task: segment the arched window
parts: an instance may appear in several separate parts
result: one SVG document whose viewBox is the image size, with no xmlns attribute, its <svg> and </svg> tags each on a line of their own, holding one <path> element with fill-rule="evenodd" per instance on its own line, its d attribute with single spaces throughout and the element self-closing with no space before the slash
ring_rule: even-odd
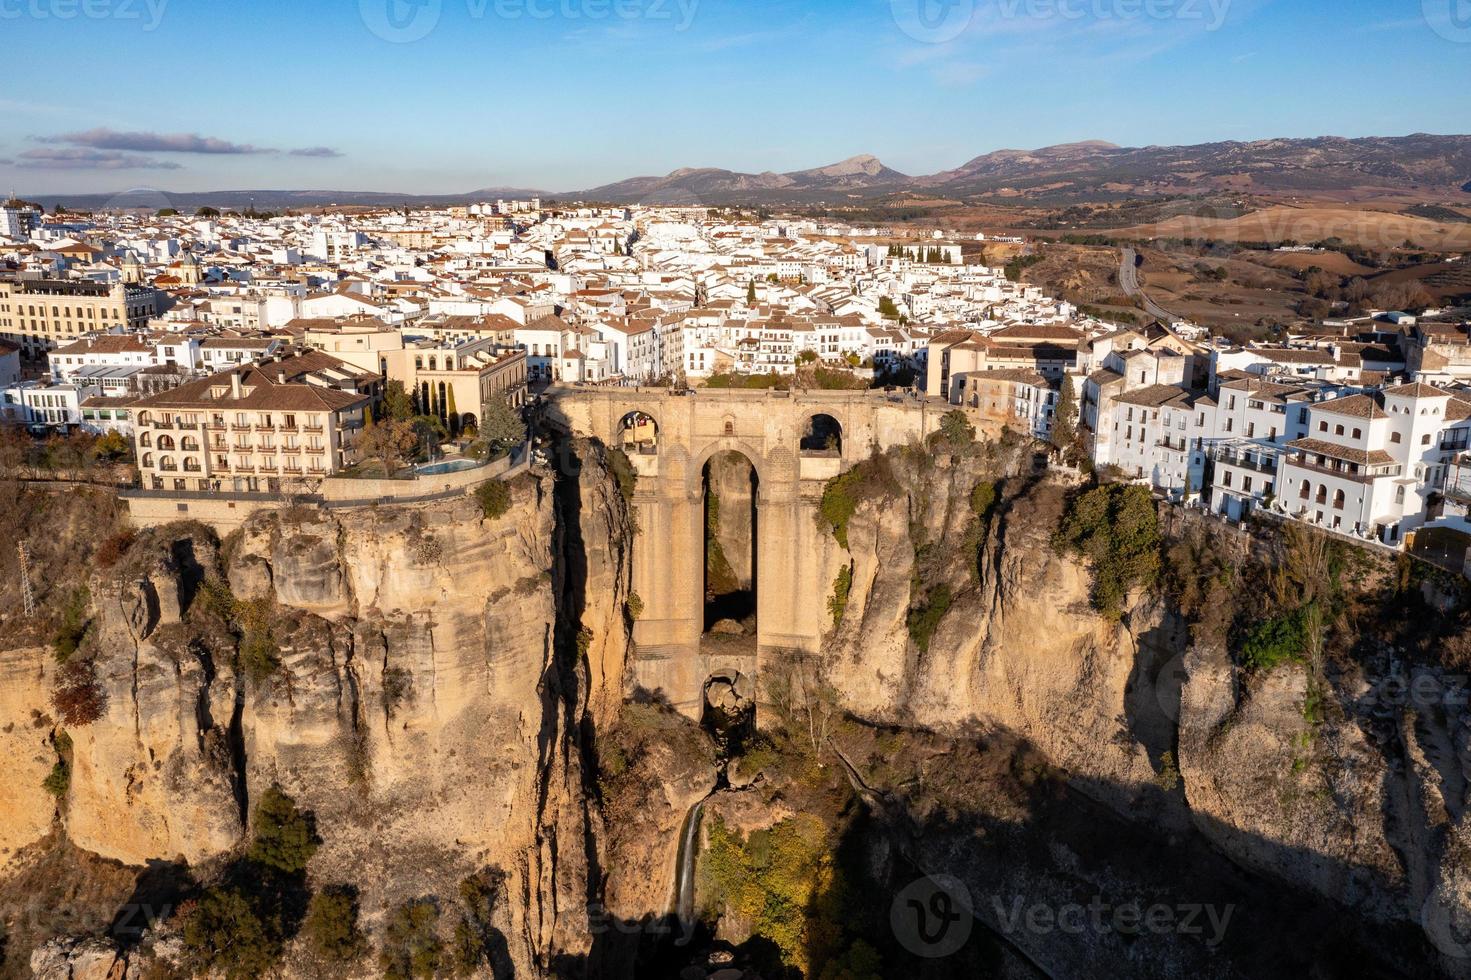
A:
<svg viewBox="0 0 1471 980">
<path fill-rule="evenodd" d="M 200 448 L 198 442 L 194 438 L 186 436 L 181 439 L 181 449 L 185 451 L 196 451 Z"/>
<path fill-rule="evenodd" d="M 1343 490 L 1340 489 L 1335 492 L 1332 506 L 1336 509 L 1342 510 L 1345 505 L 1345 494 Z"/>
<path fill-rule="evenodd" d="M 162 450 L 171 450 L 175 449 L 175 443 L 172 437 L 167 435 L 161 435 L 158 440 L 158 447 Z"/>
<path fill-rule="evenodd" d="M 183 461 L 183 468 L 185 471 L 196 472 L 200 470 L 200 465 L 197 459 L 193 457 L 185 457 Z"/>
<path fill-rule="evenodd" d="M 620 421 L 615 443 L 625 448 L 636 448 L 642 452 L 652 452 L 658 444 L 658 426 L 654 417 L 637 409 L 625 414 Z"/>
<path fill-rule="evenodd" d="M 141 466 L 145 468 L 151 468 L 154 463 L 154 459 L 152 453 L 144 453 L 141 460 Z"/>
<path fill-rule="evenodd" d="M 808 419 L 804 432 L 800 439 L 800 451 L 804 454 L 841 454 L 842 446 L 842 427 L 834 417 L 826 414 L 817 414 Z"/>
<path fill-rule="evenodd" d="M 1327 499 L 1327 487 L 1321 484 L 1318 488 L 1315 500 L 1319 504 L 1326 503 Z"/>
<path fill-rule="evenodd" d="M 152 447 L 153 444 L 151 435 L 152 434 L 146 431 L 139 436 L 139 445 L 143 447 Z"/>
<path fill-rule="evenodd" d="M 1302 480 L 1300 488 L 1300 498 L 1303 500 L 1309 500 L 1311 496 L 1311 485 L 1309 480 Z"/>
<path fill-rule="evenodd" d="M 175 460 L 169 456 L 161 456 L 159 462 L 159 469 L 165 471 L 173 471 L 177 470 L 177 466 Z"/>
</svg>

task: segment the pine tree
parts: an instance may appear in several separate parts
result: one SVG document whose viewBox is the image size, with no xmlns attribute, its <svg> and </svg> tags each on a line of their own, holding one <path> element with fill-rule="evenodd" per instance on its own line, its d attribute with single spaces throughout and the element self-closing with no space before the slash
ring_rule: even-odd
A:
<svg viewBox="0 0 1471 980">
<path fill-rule="evenodd" d="M 451 436 L 457 438 L 460 431 L 460 417 L 457 411 L 454 390 L 452 386 L 447 390 L 447 403 L 446 408 L 448 416 L 448 425 Z"/>
<path fill-rule="evenodd" d="M 748 307 L 754 307 L 757 301 L 755 280 L 753 279 L 748 284 L 747 296 L 746 301 Z"/>
</svg>

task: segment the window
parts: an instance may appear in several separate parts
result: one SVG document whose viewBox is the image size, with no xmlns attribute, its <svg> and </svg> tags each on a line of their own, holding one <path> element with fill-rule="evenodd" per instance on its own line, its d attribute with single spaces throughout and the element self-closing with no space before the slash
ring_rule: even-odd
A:
<svg viewBox="0 0 1471 980">
<path fill-rule="evenodd" d="M 1393 444 L 1400 444 L 1402 441 L 1401 433 L 1397 432 L 1393 432 L 1390 436 L 1390 442 Z"/>
<path fill-rule="evenodd" d="M 1432 436 L 1428 433 L 1422 436 L 1421 445 L 1426 446 L 1430 445 L 1432 441 Z"/>
<path fill-rule="evenodd" d="M 1334 431 L 1334 435 L 1341 436 L 1345 434 L 1345 427 L 1341 424 L 1335 426 Z"/>
<path fill-rule="evenodd" d="M 1352 439 L 1358 440 L 1362 438 L 1362 431 L 1358 428 L 1354 428 L 1352 431 Z"/>
</svg>

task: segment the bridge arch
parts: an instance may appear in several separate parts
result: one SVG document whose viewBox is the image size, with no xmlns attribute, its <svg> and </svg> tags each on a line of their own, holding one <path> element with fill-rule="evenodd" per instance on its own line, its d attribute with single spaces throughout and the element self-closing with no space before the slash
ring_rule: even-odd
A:
<svg viewBox="0 0 1471 980">
<path fill-rule="evenodd" d="M 704 470 L 712 459 L 723 453 L 736 453 L 746 458 L 755 473 L 758 483 L 764 485 L 770 474 L 770 466 L 767 456 L 739 437 L 720 437 L 706 444 L 698 453 L 691 456 L 686 471 L 686 486 L 692 495 L 703 493 Z"/>
</svg>

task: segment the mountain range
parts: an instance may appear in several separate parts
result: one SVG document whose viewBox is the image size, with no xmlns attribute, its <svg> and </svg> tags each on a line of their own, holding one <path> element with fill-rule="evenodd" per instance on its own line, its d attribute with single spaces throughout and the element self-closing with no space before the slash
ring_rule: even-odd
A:
<svg viewBox="0 0 1471 980">
<path fill-rule="evenodd" d="M 720 168 L 681 168 L 663 176 L 641 176 L 574 192 L 495 187 L 448 195 L 313 190 L 264 190 L 172 193 L 152 191 L 105 195 L 47 195 L 37 200 L 82 208 L 156 206 L 161 199 L 176 207 L 255 207 L 263 209 L 341 205 L 378 206 L 461 203 L 487 199 L 537 196 L 547 199 L 650 204 L 846 204 L 925 199 L 1052 204 L 1227 191 L 1243 193 L 1357 195 L 1380 193 L 1417 193 L 1453 199 L 1471 191 L 1471 136 L 1418 134 L 1402 137 L 1278 139 L 1179 146 L 1122 147 L 1104 141 L 1084 141 L 1029 150 L 1004 149 L 980 155 L 953 169 L 922 176 L 905 175 L 870 155 L 858 155 L 828 166 L 785 173 L 744 173 Z"/>
</svg>

